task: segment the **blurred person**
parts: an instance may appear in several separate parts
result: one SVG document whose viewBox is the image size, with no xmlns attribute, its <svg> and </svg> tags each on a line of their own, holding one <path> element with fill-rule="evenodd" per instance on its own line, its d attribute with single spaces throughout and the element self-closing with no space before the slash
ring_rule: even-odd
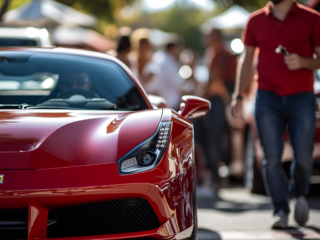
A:
<svg viewBox="0 0 320 240">
<path fill-rule="evenodd" d="M 66 91 L 70 89 L 80 89 L 88 91 L 90 91 L 92 85 L 92 81 L 90 75 L 86 72 L 78 72 L 80 73 L 67 74 L 61 77 L 60 84 L 60 90 L 62 91 Z"/>
<path fill-rule="evenodd" d="M 210 169 L 212 177 L 210 187 L 213 192 L 217 192 L 220 187 L 221 180 L 219 174 L 219 169 L 221 162 L 227 158 L 232 158 L 229 156 L 224 156 L 223 147 L 223 143 L 227 143 L 228 147 L 228 153 L 230 154 L 231 139 L 230 132 L 225 113 L 225 107 L 229 100 L 229 93 L 233 92 L 236 72 L 236 59 L 224 46 L 222 41 L 221 32 L 214 28 L 207 37 L 207 42 L 208 48 L 206 52 L 206 60 L 209 71 L 209 76 L 208 83 L 206 87 L 204 97 L 211 102 L 211 110 L 204 118 L 194 121 L 195 129 L 195 141 L 203 147 L 206 159 L 206 166 Z"/>
<path fill-rule="evenodd" d="M 201 128 L 201 120 L 195 119 L 191 119 L 194 125 L 195 143 L 195 156 L 197 183 L 197 195 L 202 196 L 211 196 L 213 193 L 209 187 L 211 184 L 211 175 L 210 170 L 206 165 L 206 155 L 204 151 L 203 143 L 202 139 Z M 195 52 L 189 49 L 184 49 L 181 53 L 179 57 L 181 64 L 185 67 L 189 67 L 192 72 L 186 83 L 189 90 L 193 95 L 202 96 L 203 94 L 203 90 L 195 76 L 194 72 L 197 65 L 197 58 Z"/>
<path fill-rule="evenodd" d="M 288 216 L 290 212 L 287 179 L 282 167 L 281 160 L 283 149 L 283 141 L 285 132 L 288 127 L 295 158 L 292 163 L 291 174 L 292 179 L 289 186 L 289 194 L 295 198 L 294 217 L 296 222 L 300 225 L 305 225 L 308 219 L 309 207 L 305 197 L 308 193 L 313 162 L 313 141 L 315 133 L 315 97 L 313 89 L 313 71 L 320 68 L 320 14 L 291 0 L 271 0 L 264 8 L 253 13 L 250 18 L 243 35 L 245 49 L 238 64 L 237 85 L 233 98 L 232 106 L 233 116 L 242 117 L 242 94 L 248 82 L 256 48 L 260 49 L 258 68 L 259 77 L 258 81 L 259 85 L 256 99 L 255 114 L 257 128 L 264 154 L 263 166 L 264 182 L 268 193 L 272 199 L 274 207 L 274 221 L 272 225 L 272 229 L 286 229 L 288 225 Z M 276 54 L 275 50 L 281 44 L 288 50 L 289 56 Z"/>
<path fill-rule="evenodd" d="M 184 85 L 185 80 L 179 75 L 180 64 L 179 63 L 179 57 L 181 50 L 181 46 L 176 42 L 171 42 L 166 45 L 166 50 L 164 53 L 163 59 L 158 64 L 159 69 L 159 73 L 156 75 L 148 89 L 150 93 L 163 97 L 167 102 L 167 106 L 173 109 L 178 110 L 179 108 L 181 97 L 185 90 Z"/>
<path fill-rule="evenodd" d="M 213 29 L 208 37 L 208 45 L 210 46 L 207 53 L 208 63 L 210 71 L 209 87 L 207 89 L 207 94 L 213 94 L 218 91 L 216 94 L 221 96 L 225 101 L 225 111 L 227 115 L 224 131 L 222 134 L 226 142 L 225 147 L 221 150 L 224 152 L 230 152 L 229 148 L 231 144 L 231 154 L 222 154 L 223 158 L 229 158 L 231 161 L 230 166 L 230 175 L 239 179 L 243 176 L 243 148 L 241 138 L 242 135 L 241 128 L 244 122 L 237 121 L 233 118 L 228 117 L 229 113 L 231 96 L 234 92 L 235 84 L 237 61 L 237 57 L 228 50 L 225 46 L 222 37 L 222 32 L 218 29 Z M 227 95 L 223 89 L 225 86 L 227 93 Z"/>
<path fill-rule="evenodd" d="M 148 85 L 149 87 L 150 83 L 154 77 L 159 71 L 159 70 L 158 66 L 154 63 L 152 61 L 152 50 L 150 41 L 146 38 L 142 38 L 139 40 L 138 47 L 138 52 L 136 64 L 136 68 L 137 74 L 142 85 L 146 90 L 148 92 L 149 92 Z"/>
<path fill-rule="evenodd" d="M 77 92 L 82 95 L 86 97 L 92 97 L 92 94 L 96 94 L 95 93 L 91 91 L 92 85 L 93 83 L 92 78 L 88 72 L 84 71 L 80 71 L 78 72 L 72 72 L 61 74 L 59 77 L 58 83 L 50 94 L 50 95 L 42 97 L 39 101 L 39 103 L 41 103 L 53 98 L 68 98 L 72 96 Z M 79 89 L 79 91 L 71 91 L 74 89 Z"/>
<path fill-rule="evenodd" d="M 232 54 L 229 50 L 227 50 L 222 39 L 222 32 L 218 29 L 213 29 L 207 37 L 208 51 L 207 49 L 206 56 L 207 64 L 210 72 L 209 83 L 208 85 L 217 84 L 217 82 L 222 81 L 227 91 L 230 96 L 234 92 L 237 61 L 236 56 Z M 229 96 L 226 96 L 225 90 L 218 93 L 225 99 L 223 100 L 228 101 Z M 210 91 L 216 91 L 213 89 L 207 88 L 206 94 L 210 95 Z"/>
<path fill-rule="evenodd" d="M 129 36 L 125 35 L 124 35 L 122 36 L 121 36 L 118 42 L 117 50 L 116 48 L 117 53 L 116 57 L 121 61 L 127 65 L 130 69 L 132 66 L 132 65 L 129 59 L 129 55 L 131 51 L 131 42 Z"/>
<path fill-rule="evenodd" d="M 140 76 L 142 76 L 145 69 L 148 64 L 151 60 L 152 54 L 150 41 L 146 38 L 141 38 L 139 41 L 138 51 L 137 64 L 138 65 L 137 68 L 139 75 Z"/>
</svg>

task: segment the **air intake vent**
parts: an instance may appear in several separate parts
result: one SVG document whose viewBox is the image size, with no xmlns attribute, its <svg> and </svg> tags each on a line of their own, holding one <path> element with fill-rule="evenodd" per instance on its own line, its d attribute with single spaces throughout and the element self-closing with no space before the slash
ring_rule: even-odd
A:
<svg viewBox="0 0 320 240">
<path fill-rule="evenodd" d="M 133 199 L 125 199 L 103 202 L 93 203 L 66 207 L 49 210 L 49 220 L 56 220 L 57 223 L 48 227 L 48 238 L 69 237 L 85 236 L 109 234 L 124 233 L 151 230 L 160 227 L 160 223 L 153 209 L 147 200 L 139 198 L 135 198 Z"/>
<path fill-rule="evenodd" d="M 27 239 L 28 235 L 28 209 L 0 209 L 0 239 Z"/>
</svg>

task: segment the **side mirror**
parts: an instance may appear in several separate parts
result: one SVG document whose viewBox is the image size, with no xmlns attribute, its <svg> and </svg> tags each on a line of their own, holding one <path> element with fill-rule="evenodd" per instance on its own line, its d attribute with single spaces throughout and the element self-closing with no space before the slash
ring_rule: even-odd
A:
<svg viewBox="0 0 320 240">
<path fill-rule="evenodd" d="M 150 94 L 148 94 L 148 97 L 151 103 L 155 106 L 159 108 L 164 108 L 168 107 L 166 105 L 166 100 L 163 98 L 162 97 Z"/>
<path fill-rule="evenodd" d="M 211 107 L 211 103 L 207 100 L 199 97 L 186 95 L 182 97 L 180 105 L 180 109 L 179 114 L 186 118 L 195 118 L 200 117 L 205 115 L 210 111 Z"/>
</svg>

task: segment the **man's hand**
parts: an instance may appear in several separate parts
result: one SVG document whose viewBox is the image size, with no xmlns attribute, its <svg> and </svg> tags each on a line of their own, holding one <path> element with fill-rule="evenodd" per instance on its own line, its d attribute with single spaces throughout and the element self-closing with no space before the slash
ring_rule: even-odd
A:
<svg viewBox="0 0 320 240">
<path fill-rule="evenodd" d="M 299 70 L 305 68 L 306 68 L 306 59 L 296 54 L 290 54 L 289 56 L 285 56 L 285 62 L 288 67 L 289 70 Z"/>
<path fill-rule="evenodd" d="M 232 101 L 231 106 L 231 112 L 232 116 L 236 118 L 237 119 L 243 119 L 243 100 L 237 99 L 236 99 Z"/>
</svg>

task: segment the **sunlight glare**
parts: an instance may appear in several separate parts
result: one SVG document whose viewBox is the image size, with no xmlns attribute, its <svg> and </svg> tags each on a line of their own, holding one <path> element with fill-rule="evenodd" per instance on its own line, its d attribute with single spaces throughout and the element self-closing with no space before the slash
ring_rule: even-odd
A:
<svg viewBox="0 0 320 240">
<path fill-rule="evenodd" d="M 207 5 L 207 0 L 191 0 L 194 2 L 197 4 L 198 4 L 204 7 Z"/>
<path fill-rule="evenodd" d="M 153 9 L 157 9 L 164 8 L 168 6 L 174 2 L 176 0 L 146 0 L 146 3 L 149 8 Z"/>
<path fill-rule="evenodd" d="M 190 66 L 186 65 L 185 65 L 181 67 L 179 71 L 179 74 L 182 78 L 187 79 L 191 77 L 192 76 L 192 72 L 193 72 Z"/>
<path fill-rule="evenodd" d="M 242 53 L 244 49 L 244 45 L 242 41 L 240 40 L 242 39 L 234 39 L 231 43 L 231 48 L 234 52 L 238 54 Z"/>
<path fill-rule="evenodd" d="M 55 82 L 55 80 L 51 78 L 48 78 L 41 83 L 43 84 L 41 84 L 44 89 L 48 89 L 52 88 Z"/>
</svg>

